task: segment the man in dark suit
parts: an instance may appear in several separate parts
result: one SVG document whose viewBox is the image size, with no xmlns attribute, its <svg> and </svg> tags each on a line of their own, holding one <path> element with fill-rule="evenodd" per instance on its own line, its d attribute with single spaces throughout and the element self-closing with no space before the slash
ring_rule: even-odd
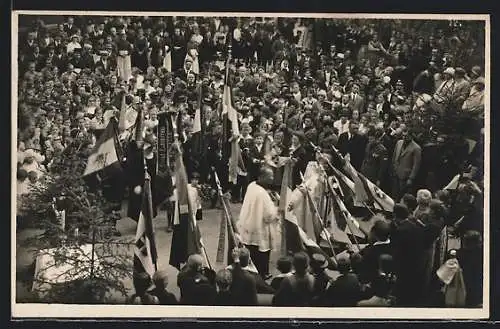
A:
<svg viewBox="0 0 500 329">
<path fill-rule="evenodd" d="M 293 162 L 295 163 L 292 170 L 292 179 L 294 188 L 302 183 L 301 174 L 305 172 L 308 162 L 308 155 L 306 149 L 303 144 L 305 141 L 305 136 L 300 132 L 296 132 L 292 137 L 291 143 L 290 154 Z"/>
<path fill-rule="evenodd" d="M 244 269 L 249 265 L 250 257 L 250 253 L 248 249 L 244 248 L 239 249 L 235 248 L 232 253 L 233 259 L 233 263 L 231 267 L 232 275 L 231 293 L 233 297 L 234 306 L 257 306 L 257 287 L 255 278 L 247 271 Z"/>
<path fill-rule="evenodd" d="M 381 140 L 384 134 L 384 130 L 381 128 L 378 129 L 370 128 L 367 133 L 368 139 L 368 143 L 361 169 L 361 173 L 378 186 L 381 187 L 381 183 L 385 181 L 387 172 L 388 154 L 386 147 L 383 144 Z"/>
<path fill-rule="evenodd" d="M 202 268 L 203 258 L 200 254 L 192 254 L 188 259 L 186 264 L 178 274 L 177 281 L 181 293 L 180 304 L 187 305 L 213 305 L 216 297 L 216 290 L 207 277 L 202 273 L 203 267 Z"/>
<path fill-rule="evenodd" d="M 353 111 L 357 109 L 358 113 L 363 113 L 365 110 L 365 101 L 363 97 L 359 94 L 360 89 L 359 85 L 353 83 L 351 92 L 349 95 L 349 108 L 353 110 Z"/>
<path fill-rule="evenodd" d="M 391 226 L 385 219 L 377 219 L 374 223 L 369 235 L 369 245 L 362 249 L 360 253 L 362 257 L 362 262 L 360 266 L 361 271 L 360 276 L 360 281 L 367 283 L 372 282 L 378 276 L 379 268 L 379 262 L 380 256 L 386 254 L 392 256 L 393 252 L 390 237 Z"/>
<path fill-rule="evenodd" d="M 254 143 L 248 147 L 249 151 L 247 152 L 249 160 L 251 167 L 247 168 L 249 175 L 249 182 L 255 181 L 259 175 L 261 165 L 265 155 L 264 143 L 264 137 L 262 133 L 256 132 L 254 135 Z"/>
<path fill-rule="evenodd" d="M 100 58 L 97 62 L 96 61 L 95 68 L 100 68 L 102 74 L 106 76 L 111 72 L 114 68 L 111 67 L 111 62 L 109 58 L 109 52 L 105 50 L 104 50 L 100 52 Z"/>
<path fill-rule="evenodd" d="M 337 268 L 341 275 L 328 285 L 323 299 L 320 304 L 325 307 L 337 306 L 338 307 L 354 307 L 362 297 L 362 289 L 361 284 L 356 274 L 351 271 L 351 263 L 348 256 L 343 256 L 338 258 L 337 263 L 338 264 Z"/>
<path fill-rule="evenodd" d="M 392 193 L 392 197 L 398 201 L 404 194 L 413 190 L 414 182 L 420 168 L 421 158 L 421 147 L 414 141 L 412 132 L 404 125 L 401 129 L 403 139 L 398 141 L 395 146 L 392 161 L 393 180 Z"/>
<path fill-rule="evenodd" d="M 349 126 L 349 131 L 344 133 L 340 134 L 338 141 L 339 150 L 342 155 L 345 156 L 349 153 L 350 162 L 356 170 L 360 170 L 364 158 L 367 141 L 365 136 L 359 134 L 359 126 L 358 122 L 354 121 L 350 121 Z"/>
</svg>

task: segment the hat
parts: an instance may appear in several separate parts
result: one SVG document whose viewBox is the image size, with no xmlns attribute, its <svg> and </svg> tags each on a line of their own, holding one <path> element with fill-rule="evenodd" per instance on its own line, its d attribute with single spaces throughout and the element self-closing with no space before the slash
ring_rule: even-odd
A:
<svg viewBox="0 0 500 329">
<path fill-rule="evenodd" d="M 473 84 L 483 84 L 483 85 L 485 84 L 485 80 L 484 77 L 479 77 L 473 81 Z"/>
<path fill-rule="evenodd" d="M 200 178 L 200 174 L 197 172 L 193 172 L 191 176 L 193 179 L 198 179 Z"/>
<path fill-rule="evenodd" d="M 455 69 L 455 74 L 464 76 L 466 73 L 466 72 L 463 68 L 459 67 Z"/>
<path fill-rule="evenodd" d="M 99 53 L 99 55 L 104 56 L 109 56 L 110 54 L 110 52 L 106 50 L 101 50 Z"/>
<path fill-rule="evenodd" d="M 319 268 L 323 269 L 328 267 L 328 262 L 326 258 L 323 254 L 316 253 L 312 255 L 311 264 L 310 264 L 312 268 L 318 269 Z"/>
<path fill-rule="evenodd" d="M 317 95 L 320 96 L 321 95 L 325 97 L 327 96 L 327 94 L 325 90 L 321 90 L 319 91 L 318 91 Z"/>
<path fill-rule="evenodd" d="M 443 74 L 445 74 L 454 75 L 455 73 L 455 69 L 454 69 L 450 67 L 446 68 L 443 72 Z"/>
<path fill-rule="evenodd" d="M 80 38 L 77 34 L 75 34 L 71 36 L 71 39 L 78 38 L 76 39 L 80 39 Z"/>
<path fill-rule="evenodd" d="M 471 73 L 476 74 L 474 75 L 480 76 L 481 74 L 481 68 L 478 66 L 473 66 L 471 69 Z"/>
</svg>

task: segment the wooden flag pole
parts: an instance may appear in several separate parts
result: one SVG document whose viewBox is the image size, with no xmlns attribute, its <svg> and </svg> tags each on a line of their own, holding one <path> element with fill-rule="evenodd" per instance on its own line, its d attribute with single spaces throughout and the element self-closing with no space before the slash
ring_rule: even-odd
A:
<svg viewBox="0 0 500 329">
<path fill-rule="evenodd" d="M 329 237 L 329 233 L 321 216 L 318 209 L 316 204 L 311 196 L 308 188 L 304 183 L 305 181 L 304 176 L 300 171 L 301 178 L 304 185 L 307 197 L 313 208 L 313 210 L 322 227 L 322 232 L 325 232 L 327 235 Z M 336 253 L 335 253 L 333 245 L 330 239 L 330 238 L 327 238 L 328 243 L 331 249 L 333 257 L 336 257 Z"/>
</svg>

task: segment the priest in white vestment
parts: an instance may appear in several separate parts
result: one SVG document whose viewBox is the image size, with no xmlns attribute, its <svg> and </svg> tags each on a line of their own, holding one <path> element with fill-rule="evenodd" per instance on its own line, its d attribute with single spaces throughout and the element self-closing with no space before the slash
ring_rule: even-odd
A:
<svg viewBox="0 0 500 329">
<path fill-rule="evenodd" d="M 277 205 L 274 203 L 266 189 L 270 187 L 273 182 L 273 170 L 269 167 L 265 166 L 261 168 L 258 180 L 249 184 L 240 213 L 239 219 L 237 223 L 237 229 L 240 242 L 244 244 L 250 252 L 251 258 L 260 274 L 265 279 L 269 277 L 269 265 L 270 251 L 278 248 L 281 241 L 280 222 L 280 217 Z"/>
</svg>

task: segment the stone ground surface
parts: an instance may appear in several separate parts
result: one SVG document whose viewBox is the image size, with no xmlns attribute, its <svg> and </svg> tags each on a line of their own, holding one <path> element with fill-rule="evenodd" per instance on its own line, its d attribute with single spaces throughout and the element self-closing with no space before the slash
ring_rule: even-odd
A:
<svg viewBox="0 0 500 329">
<path fill-rule="evenodd" d="M 161 211 L 157 217 L 153 219 L 153 223 L 158 253 L 158 269 L 167 271 L 169 278 L 168 290 L 179 297 L 179 291 L 176 278 L 178 273 L 177 269 L 169 265 L 169 260 L 171 244 L 172 234 L 166 231 L 167 226 L 166 215 L 166 211 Z M 28 229 L 17 232 L 16 261 L 16 301 L 21 302 L 30 296 L 29 288 L 22 282 L 27 280 L 26 275 L 30 275 L 30 268 L 35 258 L 35 251 L 29 249 L 24 246 L 21 246 L 21 242 L 28 237 L 34 235 L 38 231 L 31 229 Z M 203 211 L 203 220 L 198 222 L 201 231 L 204 244 L 212 266 L 216 270 L 223 268 L 226 264 L 220 264 L 216 263 L 216 258 L 219 236 L 220 223 L 222 216 L 222 209 L 209 209 Z M 117 228 L 121 235 L 120 239 L 134 241 L 136 230 L 136 222 L 126 217 L 117 222 Z M 231 204 L 231 209 L 233 216 L 238 217 L 241 204 Z M 276 261 L 279 256 L 276 252 L 271 254 L 271 268 L 275 270 L 275 265 Z M 123 297 L 118 294 L 112 297 L 116 303 L 124 303 Z M 133 257 L 133 250 L 132 245 L 122 245 L 121 248 L 127 248 L 131 258 Z M 131 295 L 133 292 L 131 279 L 127 279 L 124 283 L 130 290 Z M 23 281 L 20 276 L 24 276 Z"/>
<path fill-rule="evenodd" d="M 167 271 L 169 278 L 168 289 L 179 298 L 179 289 L 177 286 L 177 269 L 168 264 L 169 260 L 172 234 L 167 232 L 166 212 L 162 211 L 153 221 L 158 252 L 158 268 Z M 26 277 L 34 274 L 29 270 L 33 263 L 36 252 L 20 245 L 23 240 L 37 232 L 34 230 L 27 229 L 17 232 L 16 261 L 16 301 L 21 302 L 30 296 L 30 289 L 24 282 L 29 281 L 30 277 Z M 219 235 L 220 222 L 222 215 L 222 209 L 209 209 L 203 211 L 203 220 L 198 222 L 201 231 L 204 244 L 211 263 L 215 270 L 222 269 L 225 265 L 216 263 L 216 258 Z M 117 229 L 122 235 L 121 239 L 132 241 L 134 240 L 136 231 L 136 222 L 128 218 L 124 218 L 117 222 Z M 276 273 L 276 262 L 279 257 L 278 251 L 271 253 L 271 260 L 270 269 Z M 238 217 L 241 204 L 231 204 L 231 209 L 233 216 Z M 118 294 L 112 294 L 112 300 L 116 303 L 125 303 L 124 298 Z M 124 283 L 129 290 L 131 295 L 133 292 L 132 279 L 126 279 Z M 449 244 L 449 248 L 458 248 L 458 241 L 453 239 Z M 133 252 L 132 245 L 126 245 L 121 248 L 127 248 L 131 258 L 133 257 Z M 337 273 L 330 273 L 334 278 Z"/>
</svg>

